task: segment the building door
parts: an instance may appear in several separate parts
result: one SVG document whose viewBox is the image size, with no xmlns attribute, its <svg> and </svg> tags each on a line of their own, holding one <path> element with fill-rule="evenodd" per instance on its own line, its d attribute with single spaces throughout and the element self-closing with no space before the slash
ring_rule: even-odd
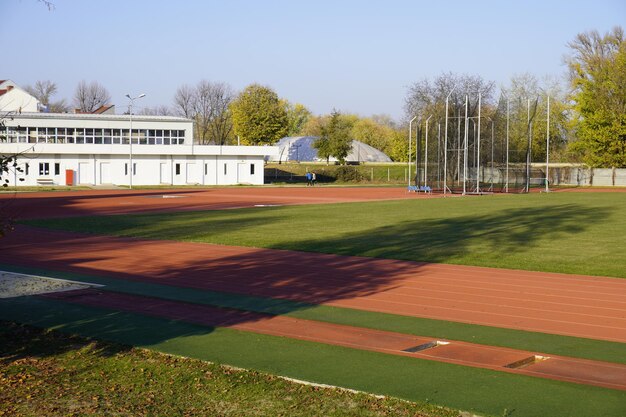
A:
<svg viewBox="0 0 626 417">
<path fill-rule="evenodd" d="M 246 183 L 250 182 L 248 173 L 247 168 L 248 168 L 248 164 L 244 163 L 238 163 L 237 166 L 237 183 Z"/>
<path fill-rule="evenodd" d="M 108 162 L 101 162 L 100 165 L 100 184 L 112 184 L 111 180 L 110 163 Z"/>
<path fill-rule="evenodd" d="M 196 172 L 196 164 L 194 163 L 187 163 L 186 166 L 186 183 L 189 184 L 193 184 L 198 183 Z"/>
<path fill-rule="evenodd" d="M 168 174 L 167 163 L 160 163 L 160 183 L 163 184 L 169 183 L 168 177 L 170 176 Z"/>
<path fill-rule="evenodd" d="M 79 162 L 78 167 L 77 184 L 93 184 L 93 173 L 88 162 Z"/>
</svg>

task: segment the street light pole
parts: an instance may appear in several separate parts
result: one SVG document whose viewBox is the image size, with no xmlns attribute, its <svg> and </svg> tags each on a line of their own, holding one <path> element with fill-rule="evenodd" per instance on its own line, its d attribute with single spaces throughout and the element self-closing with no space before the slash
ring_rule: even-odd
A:
<svg viewBox="0 0 626 417">
<path fill-rule="evenodd" d="M 128 172 L 129 176 L 129 189 L 132 189 L 132 178 L 134 173 L 133 166 L 133 151 L 132 144 L 133 146 L 132 129 L 132 113 L 134 102 L 134 100 L 145 97 L 143 93 L 136 97 L 131 97 L 130 93 L 125 96 L 130 100 L 129 107 L 129 119 L 130 123 L 129 140 L 130 149 L 129 154 L 129 168 Z"/>
</svg>

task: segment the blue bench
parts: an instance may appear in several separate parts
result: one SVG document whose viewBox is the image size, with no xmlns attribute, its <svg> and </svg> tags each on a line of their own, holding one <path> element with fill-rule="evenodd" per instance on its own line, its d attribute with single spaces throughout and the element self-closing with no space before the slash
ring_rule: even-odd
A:
<svg viewBox="0 0 626 417">
<path fill-rule="evenodd" d="M 428 193 L 432 193 L 432 190 L 430 186 L 417 186 L 411 185 L 407 187 L 408 192 L 417 192 L 415 193 L 421 192 Z"/>
</svg>

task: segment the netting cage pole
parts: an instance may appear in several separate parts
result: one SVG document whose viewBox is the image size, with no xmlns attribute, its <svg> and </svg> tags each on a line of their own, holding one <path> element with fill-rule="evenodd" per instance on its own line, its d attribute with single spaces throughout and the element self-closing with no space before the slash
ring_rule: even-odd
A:
<svg viewBox="0 0 626 417">
<path fill-rule="evenodd" d="M 446 98 L 445 105 L 445 121 L 444 144 L 444 154 L 443 187 L 443 193 L 445 196 L 447 189 L 447 164 L 448 130 L 448 112 L 449 98 L 452 93 L 456 87 L 455 85 L 448 94 Z"/>
<path fill-rule="evenodd" d="M 466 94 L 465 101 L 465 109 L 464 128 L 464 132 L 463 151 L 464 155 L 463 160 L 464 160 L 463 167 L 463 195 L 465 195 L 467 190 L 466 189 L 468 163 L 468 106 L 469 98 Z"/>
<path fill-rule="evenodd" d="M 548 93 L 547 98 L 547 117 L 546 148 L 546 162 L 545 185 L 545 192 L 549 192 L 549 160 L 550 130 L 550 97 Z"/>
</svg>

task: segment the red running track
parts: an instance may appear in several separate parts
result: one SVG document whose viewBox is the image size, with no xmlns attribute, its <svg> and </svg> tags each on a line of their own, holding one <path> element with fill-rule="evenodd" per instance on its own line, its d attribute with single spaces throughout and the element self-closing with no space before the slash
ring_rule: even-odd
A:
<svg viewBox="0 0 626 417">
<path fill-rule="evenodd" d="M 596 339 L 626 343 L 626 280 L 609 278 L 412 262 L 191 243 L 130 239 L 47 231 L 22 226 L 3 239 L 0 263 L 113 277 L 171 285 L 268 297 L 284 298 L 307 302 L 412 316 Z"/>
<path fill-rule="evenodd" d="M 57 192 L 0 193 L 0 207 L 7 213 L 18 219 L 64 217 L 88 215 L 104 215 L 152 212 L 207 210 L 241 208 L 262 205 L 285 205 L 320 204 L 382 200 L 426 198 L 440 198 L 437 194 L 410 193 L 403 187 L 238 187 L 233 188 L 183 189 L 139 190 L 104 190 Z"/>
</svg>

